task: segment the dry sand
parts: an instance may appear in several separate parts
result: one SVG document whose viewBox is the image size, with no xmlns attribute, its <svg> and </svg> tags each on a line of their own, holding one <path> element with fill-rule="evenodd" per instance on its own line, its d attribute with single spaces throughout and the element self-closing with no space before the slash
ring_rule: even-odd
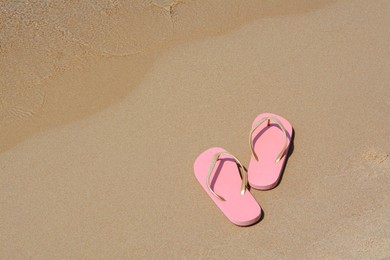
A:
<svg viewBox="0 0 390 260">
<path fill-rule="evenodd" d="M 167 1 L 103 1 L 91 5 L 84 1 L 1 1 L 0 10 L 0 258 L 182 258 L 345 258 L 381 258 L 390 257 L 390 9 L 389 1 L 236 1 Z M 245 228 L 236 227 L 227 220 L 203 191 L 193 175 L 193 161 L 199 153 L 212 146 L 223 146 L 247 164 L 250 153 L 246 138 L 256 114 L 266 111 L 277 113 L 287 118 L 295 129 L 294 147 L 279 187 L 266 192 L 252 190 L 264 211 L 264 218 L 256 225 Z"/>
</svg>

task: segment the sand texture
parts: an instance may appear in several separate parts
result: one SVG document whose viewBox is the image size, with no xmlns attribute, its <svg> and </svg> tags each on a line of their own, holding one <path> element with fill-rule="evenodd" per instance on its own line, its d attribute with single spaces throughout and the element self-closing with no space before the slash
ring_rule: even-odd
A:
<svg viewBox="0 0 390 260">
<path fill-rule="evenodd" d="M 296 1 L 280 0 L 274 1 L 141 0 L 131 1 L 0 1 L 0 259 L 101 259 L 130 258 L 175 259 L 179 258 L 346 259 L 379 259 L 390 256 L 390 2 L 384 0 Z M 254 226 L 241 228 L 230 223 L 201 188 L 193 174 L 193 162 L 198 155 L 209 147 L 220 146 L 235 154 L 246 166 L 249 162 L 250 150 L 247 140 L 253 119 L 262 112 L 277 113 L 288 119 L 295 129 L 293 146 L 280 184 L 273 191 L 251 191 L 264 210 L 264 218 Z"/>
</svg>

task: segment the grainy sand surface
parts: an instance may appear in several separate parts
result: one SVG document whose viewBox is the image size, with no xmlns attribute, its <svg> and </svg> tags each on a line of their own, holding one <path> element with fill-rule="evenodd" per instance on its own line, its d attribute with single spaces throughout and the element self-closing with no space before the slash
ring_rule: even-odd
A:
<svg viewBox="0 0 390 260">
<path fill-rule="evenodd" d="M 344 258 L 377 259 L 390 257 L 390 1 L 341 0 L 337 1 L 168 1 L 101 1 L 91 4 L 87 1 L 1 1 L 0 9 L 0 258 L 200 258 L 260 258 L 294 259 Z M 254 226 L 241 228 L 230 223 L 201 188 L 193 174 L 193 163 L 198 154 L 211 146 L 221 146 L 232 152 L 247 165 L 250 153 L 247 137 L 253 119 L 261 112 L 277 113 L 288 119 L 295 129 L 294 146 L 279 186 L 270 191 L 251 191 L 264 210 L 264 218 Z"/>
</svg>

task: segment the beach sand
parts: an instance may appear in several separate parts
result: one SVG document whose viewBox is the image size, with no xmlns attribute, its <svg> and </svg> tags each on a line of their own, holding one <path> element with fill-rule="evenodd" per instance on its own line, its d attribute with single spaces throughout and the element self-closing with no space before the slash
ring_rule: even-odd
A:
<svg viewBox="0 0 390 260">
<path fill-rule="evenodd" d="M 141 1 L 103 1 L 92 5 L 82 1 L 2 1 L 0 9 L 0 258 L 222 258 L 328 258 L 390 258 L 390 3 L 386 1 L 264 1 Z M 271 191 L 251 191 L 265 212 L 262 221 L 244 229 L 230 223 L 201 188 L 193 173 L 193 162 L 200 153 L 212 146 L 224 147 L 248 165 L 250 151 L 247 139 L 253 119 L 262 112 L 277 113 L 288 119 L 295 129 L 294 144 L 280 184 Z"/>
</svg>

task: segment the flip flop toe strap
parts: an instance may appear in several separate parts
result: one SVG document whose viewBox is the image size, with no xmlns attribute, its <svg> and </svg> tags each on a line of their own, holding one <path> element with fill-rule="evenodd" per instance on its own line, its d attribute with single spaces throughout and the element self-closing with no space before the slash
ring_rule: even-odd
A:
<svg viewBox="0 0 390 260">
<path fill-rule="evenodd" d="M 247 185 L 247 174 L 246 170 L 240 161 L 233 155 L 228 152 L 224 151 L 226 152 L 220 152 L 215 154 L 210 165 L 208 173 L 206 177 L 206 183 L 208 188 L 211 193 L 219 199 L 223 201 L 225 201 L 225 199 L 221 196 L 214 192 L 214 191 L 211 186 L 210 179 L 212 173 L 215 166 L 221 155 L 229 155 L 236 163 L 240 174 L 242 179 L 241 190 L 241 195 L 244 195 Z M 244 170 L 244 174 L 242 174 L 240 168 Z M 229 158 L 223 158 L 226 159 L 231 159 Z"/>
<path fill-rule="evenodd" d="M 262 124 L 266 121 L 268 121 L 268 125 L 269 127 L 270 123 L 271 120 L 277 124 L 280 128 L 285 136 L 285 143 L 283 148 L 277 157 L 275 163 L 278 163 L 285 154 L 288 144 L 288 137 L 287 132 L 285 128 L 279 119 L 275 117 L 263 117 L 255 124 L 251 130 L 249 137 L 249 141 L 251 149 L 253 155 L 257 161 L 259 160 L 257 155 L 255 151 L 254 150 L 254 145 L 252 136 L 256 129 Z"/>
</svg>

